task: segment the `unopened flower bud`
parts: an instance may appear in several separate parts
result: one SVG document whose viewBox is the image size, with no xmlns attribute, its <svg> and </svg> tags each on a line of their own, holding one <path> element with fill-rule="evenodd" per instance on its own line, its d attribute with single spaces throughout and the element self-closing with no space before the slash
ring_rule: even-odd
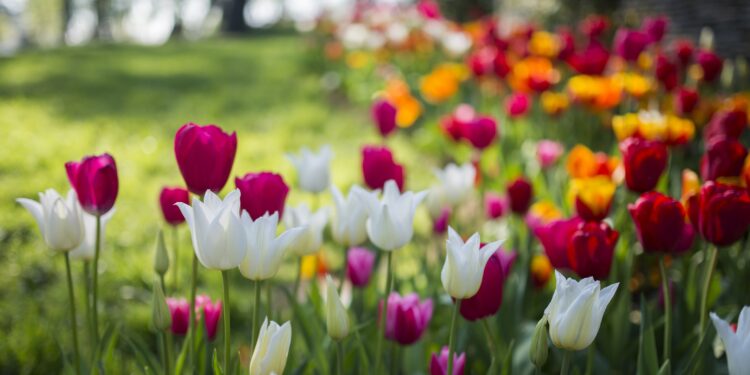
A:
<svg viewBox="0 0 750 375">
<path fill-rule="evenodd" d="M 547 319 L 545 315 L 537 324 L 531 341 L 530 356 L 530 360 L 537 368 L 541 368 L 547 361 L 549 348 L 548 347 Z"/>
<path fill-rule="evenodd" d="M 152 317 L 154 329 L 158 331 L 165 331 L 171 328 L 171 315 L 159 278 L 154 278 L 153 297 L 153 306 Z"/>
<path fill-rule="evenodd" d="M 156 249 L 154 261 L 154 270 L 159 276 L 164 276 L 168 270 L 170 265 L 169 257 L 168 255 L 162 230 L 160 230 L 158 234 L 156 245 Z"/>
</svg>

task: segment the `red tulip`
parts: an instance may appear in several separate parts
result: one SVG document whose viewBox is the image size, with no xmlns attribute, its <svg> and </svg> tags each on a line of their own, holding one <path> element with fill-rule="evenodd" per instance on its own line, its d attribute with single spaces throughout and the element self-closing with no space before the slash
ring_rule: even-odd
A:
<svg viewBox="0 0 750 375">
<path fill-rule="evenodd" d="M 516 118 L 520 117 L 524 115 L 529 111 L 531 104 L 531 98 L 527 95 L 523 93 L 514 93 L 506 99 L 505 104 L 505 110 L 507 115 L 512 118 Z"/>
<path fill-rule="evenodd" d="M 441 130 L 453 141 L 460 141 L 463 137 L 463 130 L 466 125 L 467 124 L 475 120 L 476 116 L 476 112 L 472 106 L 468 104 L 461 104 L 455 108 L 453 113 L 443 118 L 440 123 Z"/>
<path fill-rule="evenodd" d="M 442 16 L 439 5 L 436 1 L 432 0 L 420 0 L 416 6 L 418 11 L 421 16 L 427 19 L 440 19 Z"/>
<path fill-rule="evenodd" d="M 628 205 L 629 212 L 634 222 L 638 238 L 645 252 L 659 252 L 677 255 L 689 249 L 693 242 L 695 232 L 687 219 L 686 210 L 679 201 L 658 192 L 646 192 L 635 203 Z"/>
<path fill-rule="evenodd" d="M 396 122 L 397 108 L 387 100 L 383 99 L 379 99 L 373 103 L 371 110 L 371 116 L 381 135 L 384 138 L 391 134 L 396 128 Z"/>
<path fill-rule="evenodd" d="M 447 208 L 443 208 L 439 216 L 434 220 L 433 225 L 433 232 L 437 234 L 443 234 L 447 231 L 449 223 L 451 212 L 451 208 L 445 207 Z"/>
<path fill-rule="evenodd" d="M 648 35 L 640 31 L 624 28 L 620 28 L 615 35 L 614 44 L 615 52 L 621 57 L 627 61 L 632 62 L 636 61 L 640 55 L 646 48 L 649 45 L 650 39 Z"/>
<path fill-rule="evenodd" d="M 631 137 L 624 140 L 620 143 L 620 150 L 623 156 L 623 163 L 625 171 L 626 184 L 631 191 L 642 193 L 654 189 L 661 175 L 667 167 L 668 152 L 665 144 L 658 141 L 651 141 L 639 138 L 635 138 Z"/>
<path fill-rule="evenodd" d="M 421 303 L 417 294 L 413 293 L 403 297 L 394 292 L 389 295 L 386 318 L 385 338 L 395 341 L 402 345 L 409 345 L 418 341 L 432 318 L 433 306 L 432 300 L 426 299 Z M 381 304 L 381 315 L 382 313 L 382 302 Z"/>
<path fill-rule="evenodd" d="M 738 177 L 742 172 L 745 159 L 748 153 L 742 144 L 738 140 L 724 136 L 718 136 L 708 140 L 706 146 L 707 150 L 701 159 L 700 166 L 701 176 L 704 181 L 712 181 L 722 177 Z"/>
<path fill-rule="evenodd" d="M 651 43 L 659 43 L 663 38 L 667 30 L 669 21 L 666 17 L 662 16 L 658 16 L 656 17 L 647 17 L 643 22 L 641 29 L 644 33 L 648 36 Z"/>
<path fill-rule="evenodd" d="M 678 40 L 673 44 L 673 48 L 678 59 L 680 63 L 683 67 L 687 66 L 691 61 L 693 57 L 694 49 L 692 41 L 687 39 L 681 39 L 683 40 Z"/>
<path fill-rule="evenodd" d="M 354 286 L 362 288 L 368 285 L 372 273 L 375 260 L 375 254 L 364 248 L 355 247 L 350 249 L 347 253 L 347 257 L 346 270 L 347 276 Z"/>
<path fill-rule="evenodd" d="M 177 132 L 174 143 L 174 150 L 178 165 L 188 189 L 195 194 L 202 196 L 209 190 L 218 193 L 225 185 L 229 177 L 235 157 L 237 146 L 236 132 L 229 135 L 216 125 L 208 125 L 202 126 L 192 123 L 184 124 Z"/>
<path fill-rule="evenodd" d="M 492 144 L 497 136 L 497 124 L 495 120 L 488 116 L 480 116 L 467 123 L 463 127 L 463 138 L 467 139 L 476 149 L 481 150 Z"/>
<path fill-rule="evenodd" d="M 241 177 L 235 178 L 235 185 L 240 191 L 240 203 L 241 209 L 246 211 L 254 221 L 268 212 L 269 216 L 278 211 L 279 217 L 283 216 L 284 207 L 289 188 L 280 175 L 270 172 L 260 172 L 258 173 L 248 173 Z"/>
<path fill-rule="evenodd" d="M 511 211 L 517 214 L 525 214 L 532 203 L 533 195 L 533 187 L 525 178 L 519 177 L 507 186 L 507 194 Z"/>
<path fill-rule="evenodd" d="M 448 362 L 450 351 L 448 347 L 444 345 L 439 354 L 436 353 L 432 353 L 430 363 L 430 375 L 448 375 Z M 466 358 L 465 353 L 460 353 L 454 352 L 453 368 L 452 371 L 454 373 L 449 375 L 463 375 L 464 371 Z"/>
<path fill-rule="evenodd" d="M 710 140 L 715 137 L 722 136 L 728 137 L 734 139 L 739 139 L 746 128 L 748 123 L 747 114 L 745 111 L 737 109 L 738 110 L 720 110 L 713 114 L 704 132 L 704 139 Z"/>
<path fill-rule="evenodd" d="M 556 269 L 569 269 L 570 267 L 567 254 L 568 244 L 573 234 L 584 221 L 578 217 L 574 217 L 569 219 L 556 220 L 539 227 L 534 231 L 534 235 L 538 238 L 552 266 Z"/>
<path fill-rule="evenodd" d="M 182 336 L 186 334 L 188 330 L 190 318 L 189 319 L 190 311 L 190 305 L 186 299 L 182 298 L 178 299 L 172 298 L 167 298 L 167 304 L 170 311 L 172 324 L 171 327 L 171 332 L 175 335 Z"/>
<path fill-rule="evenodd" d="M 671 61 L 666 55 L 660 54 L 656 58 L 655 74 L 657 79 L 662 85 L 666 91 L 672 91 L 677 86 L 679 79 L 679 72 L 676 64 Z"/>
<path fill-rule="evenodd" d="M 206 331 L 208 341 L 213 341 L 216 335 L 219 321 L 221 317 L 222 311 L 222 302 L 218 299 L 214 304 L 209 300 L 203 304 L 203 314 L 204 324 Z"/>
<path fill-rule="evenodd" d="M 601 75 L 606 68 L 610 55 L 609 51 L 599 42 L 595 40 L 590 41 L 585 49 L 574 53 L 568 57 L 567 62 L 577 73 L 589 75 Z"/>
<path fill-rule="evenodd" d="M 575 39 L 573 33 L 569 30 L 563 27 L 557 34 L 560 41 L 560 48 L 558 52 L 557 59 L 562 61 L 566 61 L 576 50 Z"/>
<path fill-rule="evenodd" d="M 686 115 L 691 113 L 697 107 L 699 96 L 697 91 L 686 87 L 681 87 L 676 91 L 675 102 L 675 107 L 679 115 Z"/>
<path fill-rule="evenodd" d="M 491 192 L 485 193 L 485 211 L 488 218 L 492 219 L 496 219 L 502 217 L 506 211 L 508 204 L 507 200 L 499 195 Z"/>
<path fill-rule="evenodd" d="M 106 153 L 98 156 L 86 156 L 79 162 L 69 162 L 65 164 L 68 179 L 72 187 L 75 191 L 79 202 L 84 211 L 95 216 L 101 216 L 111 210 L 114 205 L 118 192 L 119 185 L 116 164 L 114 158 L 109 154 Z"/>
<path fill-rule="evenodd" d="M 721 58 L 713 52 L 705 50 L 700 50 L 697 55 L 697 63 L 701 66 L 703 73 L 702 80 L 706 82 L 712 82 L 717 79 L 720 75 L 722 71 L 723 66 L 723 62 Z"/>
<path fill-rule="evenodd" d="M 190 204 L 189 192 L 185 189 L 181 187 L 164 187 L 161 191 L 159 198 L 161 209 L 165 220 L 169 224 L 175 226 L 184 222 L 185 220 L 177 205 L 175 204 L 181 202 L 186 204 Z"/>
<path fill-rule="evenodd" d="M 580 24 L 579 29 L 583 34 L 592 39 L 600 36 L 606 31 L 609 26 L 609 20 L 605 16 L 593 14 L 584 19 Z"/>
<path fill-rule="evenodd" d="M 608 277 L 611 267 L 614 253 L 614 249 L 619 236 L 619 233 L 611 228 L 604 222 L 588 222 L 579 224 L 578 228 L 571 237 L 567 249 L 568 261 L 572 270 L 582 278 L 591 277 L 598 280 L 602 280 Z"/>
<path fill-rule="evenodd" d="M 478 320 L 496 314 L 500 307 L 502 302 L 503 289 L 504 283 L 508 276 L 517 255 L 516 252 L 507 252 L 502 249 L 498 249 L 489 260 L 485 266 L 482 281 L 479 290 L 474 296 L 461 301 L 460 310 L 461 315 L 467 320 L 472 321 Z"/>
<path fill-rule="evenodd" d="M 728 246 L 739 240 L 747 231 L 750 226 L 750 195 L 745 188 L 708 181 L 702 188 L 697 198 L 695 210 L 698 214 L 698 230 L 707 241 L 718 246 Z"/>
<path fill-rule="evenodd" d="M 373 189 L 382 189 L 388 180 L 394 180 L 400 189 L 403 189 L 404 179 L 404 171 L 403 167 L 394 161 L 392 153 L 387 147 L 369 146 L 365 146 L 362 150 L 362 169 L 364 180 L 367 186 Z"/>
<path fill-rule="evenodd" d="M 476 78 L 480 78 L 494 72 L 495 66 L 494 66 L 497 53 L 496 49 L 489 47 L 483 47 L 473 52 L 467 59 L 467 64 L 471 72 Z"/>
</svg>

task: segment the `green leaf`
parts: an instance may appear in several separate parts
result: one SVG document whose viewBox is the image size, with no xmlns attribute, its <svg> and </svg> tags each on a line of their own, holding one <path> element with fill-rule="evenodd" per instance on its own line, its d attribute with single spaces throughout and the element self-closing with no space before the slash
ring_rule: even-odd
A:
<svg viewBox="0 0 750 375">
<path fill-rule="evenodd" d="M 212 363 L 213 371 L 215 375 L 223 375 L 223 373 L 218 357 L 218 353 L 216 349 L 214 349 L 213 354 L 213 358 Z"/>
<path fill-rule="evenodd" d="M 670 361 L 671 360 L 667 359 L 659 370 L 658 374 L 656 375 L 667 375 L 671 373 L 671 366 Z"/>
<path fill-rule="evenodd" d="M 658 355 L 656 349 L 653 327 L 650 322 L 650 318 L 648 314 L 648 309 L 645 298 L 641 293 L 641 319 L 639 343 L 639 348 L 637 364 L 637 375 L 648 375 L 657 374 L 659 370 L 658 363 Z"/>
</svg>

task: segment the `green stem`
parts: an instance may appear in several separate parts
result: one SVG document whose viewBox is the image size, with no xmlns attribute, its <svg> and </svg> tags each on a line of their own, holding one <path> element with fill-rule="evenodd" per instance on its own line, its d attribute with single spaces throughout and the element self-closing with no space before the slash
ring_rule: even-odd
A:
<svg viewBox="0 0 750 375">
<path fill-rule="evenodd" d="M 593 365 L 595 352 L 595 348 L 593 344 L 589 346 L 587 353 L 587 362 L 585 375 L 592 375 L 593 371 Z"/>
<path fill-rule="evenodd" d="M 179 255 L 179 245 L 178 226 L 172 226 L 172 235 L 173 257 L 172 267 L 173 279 L 173 290 L 178 290 L 179 286 L 179 262 L 180 264 Z"/>
<path fill-rule="evenodd" d="M 301 255 L 299 258 L 298 256 L 297 266 L 297 270 L 296 277 L 294 283 L 293 293 L 293 297 L 296 301 L 298 295 L 301 282 L 302 265 L 303 261 L 303 257 Z"/>
<path fill-rule="evenodd" d="M 261 305 L 261 288 L 262 280 L 255 280 L 255 299 L 253 315 L 252 319 L 251 336 L 251 341 L 253 349 L 255 345 L 256 330 L 258 329 L 258 325 L 260 313 Z"/>
<path fill-rule="evenodd" d="M 493 374 L 497 373 L 496 367 L 497 363 L 496 356 L 497 358 L 497 345 L 491 329 L 488 322 L 488 319 L 481 319 L 482 328 L 487 338 L 488 345 L 491 355 L 491 363 L 487 374 Z"/>
<path fill-rule="evenodd" d="M 457 323 L 461 300 L 460 299 L 456 299 L 452 316 L 449 337 L 449 348 L 448 359 L 447 374 L 453 374 L 453 360 L 455 348 L 455 330 Z"/>
<path fill-rule="evenodd" d="M 167 293 L 165 287 L 164 275 L 163 274 L 159 274 L 159 279 L 161 287 L 165 294 Z"/>
<path fill-rule="evenodd" d="M 101 233 L 101 217 L 96 215 L 95 244 L 95 248 L 92 285 L 92 311 L 94 339 L 94 343 L 93 347 L 98 347 L 99 336 L 98 323 L 98 271 L 100 251 Z M 95 354 L 93 358 L 97 358 Z"/>
<path fill-rule="evenodd" d="M 221 270 L 222 275 L 224 298 L 222 305 L 223 310 L 224 340 L 224 374 L 228 374 L 231 349 L 230 351 L 230 310 L 229 305 L 230 304 L 228 270 Z"/>
<path fill-rule="evenodd" d="M 90 295 L 91 291 L 90 278 L 91 280 L 90 269 L 90 261 L 86 260 L 84 263 L 84 302 L 87 328 L 90 342 L 93 346 L 94 340 L 94 336 L 92 316 L 91 307 Z"/>
<path fill-rule="evenodd" d="M 167 333 L 161 331 L 159 334 L 159 338 L 161 343 L 163 355 L 163 359 L 164 375 L 170 375 L 170 361 L 168 345 Z"/>
<path fill-rule="evenodd" d="M 387 268 L 386 283 L 385 296 L 383 300 L 383 307 L 380 320 L 381 328 L 383 334 L 378 334 L 376 349 L 375 362 L 376 360 L 376 369 L 375 374 L 379 374 L 382 363 L 382 347 L 387 325 L 386 323 L 388 308 L 388 300 L 391 293 L 392 285 L 392 250 L 387 253 Z"/>
<path fill-rule="evenodd" d="M 337 362 L 337 374 L 339 375 L 343 375 L 343 354 L 344 356 L 343 348 L 343 344 L 341 340 L 337 340 L 336 342 Z"/>
<path fill-rule="evenodd" d="M 664 305 L 665 317 L 663 360 L 664 363 L 670 359 L 671 345 L 671 335 L 672 317 L 671 308 L 672 310 L 671 301 L 671 295 L 669 285 L 669 279 L 664 262 L 664 258 L 662 256 L 659 260 L 659 266 L 661 274 Z"/>
<path fill-rule="evenodd" d="M 80 365 L 80 360 L 78 339 L 77 332 L 76 315 L 74 291 L 69 255 L 69 252 L 65 252 L 65 258 L 67 279 L 69 296 L 70 315 L 74 354 L 74 363 L 76 374 L 81 374 Z"/>
<path fill-rule="evenodd" d="M 170 365 L 170 367 L 174 360 L 174 336 L 170 333 L 165 333 L 165 338 L 167 342 L 167 360 L 169 361 Z M 168 375 L 170 374 L 165 374 Z"/>
<path fill-rule="evenodd" d="M 195 322 L 196 322 L 195 309 L 196 300 L 197 278 L 198 261 L 197 256 L 193 252 L 192 267 L 191 288 L 189 317 L 190 321 L 189 324 L 189 336 L 184 345 L 189 345 L 189 360 L 191 371 L 195 371 L 196 355 L 195 350 L 197 337 L 196 330 L 197 328 Z"/>
<path fill-rule="evenodd" d="M 709 246 L 707 249 L 706 270 L 704 274 L 705 277 L 702 289 L 701 300 L 700 332 L 703 336 L 707 320 L 708 297 L 711 281 L 716 264 L 718 249 L 714 246 Z"/>
<path fill-rule="evenodd" d="M 567 375 L 569 372 L 571 356 L 571 352 L 568 350 L 563 350 L 563 355 L 561 369 L 560 375 Z"/>
</svg>

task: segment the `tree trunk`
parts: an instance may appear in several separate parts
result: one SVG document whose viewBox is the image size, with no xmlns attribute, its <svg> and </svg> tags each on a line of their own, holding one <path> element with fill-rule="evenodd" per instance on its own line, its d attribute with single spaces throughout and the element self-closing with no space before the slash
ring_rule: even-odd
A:
<svg viewBox="0 0 750 375">
<path fill-rule="evenodd" d="M 225 3 L 224 12 L 224 30 L 231 32 L 244 32 L 248 30 L 243 17 L 243 11 L 247 0 L 230 0 Z"/>
</svg>

